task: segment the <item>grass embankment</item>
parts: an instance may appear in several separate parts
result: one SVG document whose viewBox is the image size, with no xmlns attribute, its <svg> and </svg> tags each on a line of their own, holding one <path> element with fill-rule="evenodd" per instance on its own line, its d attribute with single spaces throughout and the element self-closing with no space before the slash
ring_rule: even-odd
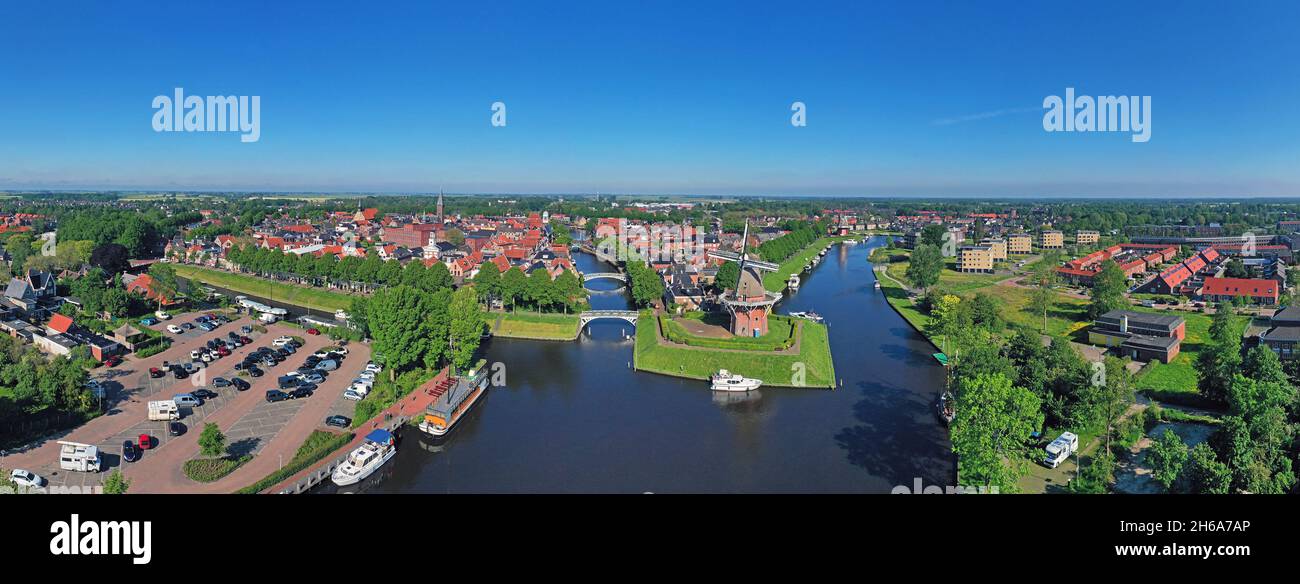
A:
<svg viewBox="0 0 1300 584">
<path fill-rule="evenodd" d="M 252 276 L 187 265 L 173 265 L 178 276 L 196 282 L 214 285 L 244 294 L 252 295 L 285 303 L 330 312 L 350 308 L 353 295 L 316 288 L 298 286 Z"/>
<path fill-rule="evenodd" d="M 786 289 L 786 283 L 790 275 L 801 272 L 804 266 L 823 249 L 831 244 L 845 240 L 851 237 L 824 237 L 817 240 L 779 264 L 779 269 L 773 272 L 764 273 L 763 282 L 765 289 L 772 292 L 778 292 Z"/>
<path fill-rule="evenodd" d="M 552 314 L 520 312 L 516 313 L 487 313 L 485 318 L 494 336 L 541 340 L 556 340 L 569 341 L 578 337 L 579 316 L 571 314 Z"/>
<path fill-rule="evenodd" d="M 743 351 L 714 350 L 698 347 L 677 347 L 660 345 L 658 341 L 658 329 L 653 311 L 643 310 L 638 321 L 634 365 L 637 370 L 696 379 L 707 379 L 719 369 L 726 369 L 745 376 L 761 379 L 766 386 L 834 388 L 835 378 L 827 331 L 825 325 L 808 322 L 803 323 L 799 355 L 776 354 L 770 351 Z"/>
<path fill-rule="evenodd" d="M 186 476 L 192 480 L 199 482 L 213 482 L 226 476 L 252 459 L 252 455 L 244 455 L 237 457 L 204 458 L 187 460 L 183 465 L 183 470 Z"/>
<path fill-rule="evenodd" d="M 256 494 L 281 482 L 317 462 L 351 442 L 353 433 L 336 433 L 314 430 L 303 443 L 295 454 L 293 458 L 280 469 L 255 483 L 239 490 L 237 494 Z"/>
<path fill-rule="evenodd" d="M 792 318 L 774 315 L 769 318 L 769 333 L 761 337 L 705 337 L 692 334 L 680 322 L 668 315 L 661 314 L 658 319 L 665 336 L 671 342 L 698 347 L 756 351 L 771 351 L 787 349 L 795 343 L 795 328 Z M 726 321 L 728 317 L 724 314 L 692 312 L 681 318 L 693 320 L 708 321 L 714 320 Z M 724 324 L 719 321 L 711 324 Z"/>
</svg>

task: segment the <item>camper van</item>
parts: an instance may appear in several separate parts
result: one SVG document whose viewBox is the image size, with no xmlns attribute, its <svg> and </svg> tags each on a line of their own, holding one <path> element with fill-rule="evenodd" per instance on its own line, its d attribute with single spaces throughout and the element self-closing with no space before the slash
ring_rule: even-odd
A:
<svg viewBox="0 0 1300 584">
<path fill-rule="evenodd" d="M 264 323 L 269 324 L 277 322 L 280 319 L 277 315 L 269 313 L 261 313 L 258 317 L 259 320 Z"/>
<path fill-rule="evenodd" d="M 1078 437 L 1073 433 L 1069 432 L 1065 432 L 1045 447 L 1044 465 L 1050 468 L 1055 468 L 1072 454 L 1077 451 L 1078 445 Z"/>
<path fill-rule="evenodd" d="M 60 469 L 84 472 L 99 472 L 101 467 L 101 460 L 97 446 L 72 442 L 58 441 L 61 447 L 60 458 Z"/>
<path fill-rule="evenodd" d="M 172 421 L 179 420 L 181 417 L 177 403 L 173 400 L 162 400 L 158 401 L 150 401 L 148 404 L 148 420 L 153 421 Z"/>
</svg>

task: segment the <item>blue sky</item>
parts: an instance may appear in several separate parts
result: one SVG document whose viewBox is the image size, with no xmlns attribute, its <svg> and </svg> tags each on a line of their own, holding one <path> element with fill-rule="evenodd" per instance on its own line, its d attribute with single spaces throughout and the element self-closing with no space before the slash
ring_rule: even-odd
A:
<svg viewBox="0 0 1300 584">
<path fill-rule="evenodd" d="M 94 2 L 10 4 L 0 27 L 0 189 L 50 188 L 424 192 L 759 194 L 917 196 L 1300 196 L 1300 37 L 1294 30 L 1300 11 L 1294 2 L 1205 3 L 1185 2 L 923 2 L 765 3 L 662 2 L 248 3 L 227 1 L 178 6 Z M 1152 138 L 1142 145 L 1118 133 L 1047 133 L 1042 128 L 1042 100 L 1069 87 L 1084 95 L 1151 95 Z M 246 145 L 233 133 L 154 133 L 152 99 L 180 87 L 196 95 L 259 95 L 261 100 L 261 141 Z M 808 126 L 796 129 L 789 124 L 791 102 L 807 103 Z M 508 126 L 492 128 L 490 105 L 505 102 Z"/>
</svg>

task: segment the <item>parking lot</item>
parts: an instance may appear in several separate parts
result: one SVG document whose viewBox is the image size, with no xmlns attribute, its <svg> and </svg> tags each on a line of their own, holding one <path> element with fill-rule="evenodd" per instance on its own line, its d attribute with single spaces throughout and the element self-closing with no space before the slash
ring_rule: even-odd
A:
<svg viewBox="0 0 1300 584">
<path fill-rule="evenodd" d="M 288 460 L 311 431 L 323 427 L 324 418 L 337 409 L 350 416 L 353 403 L 341 398 L 342 392 L 369 359 L 368 346 L 349 344 L 350 354 L 311 396 L 272 404 L 265 401 L 265 391 L 276 388 L 276 378 L 300 366 L 307 356 L 335 342 L 325 337 L 304 334 L 300 329 L 281 324 L 269 325 L 266 333 L 248 332 L 254 343 L 236 348 L 231 355 L 214 361 L 200 373 L 178 381 L 170 373 L 160 378 L 150 378 L 149 368 L 190 360 L 190 351 L 204 345 L 209 339 L 220 338 L 255 322 L 245 315 L 208 333 L 197 328 L 175 335 L 163 332 L 173 340 L 170 349 L 145 359 L 128 358 L 116 368 L 96 370 L 93 376 L 107 388 L 108 413 L 62 436 L 49 439 L 29 449 L 0 458 L 0 465 L 9 468 L 25 468 L 45 477 L 51 485 L 90 486 L 100 484 L 107 472 L 119 467 L 132 482 L 131 492 L 229 492 L 255 481 L 275 469 L 281 456 Z M 254 460 L 218 483 L 199 484 L 183 476 L 182 462 L 198 456 L 197 438 L 207 421 L 219 424 L 233 452 L 256 455 Z M 216 377 L 235 378 L 238 373 L 234 368 L 244 357 L 280 336 L 299 336 L 305 345 L 275 367 L 261 367 L 266 374 L 257 378 L 241 377 L 252 384 L 249 390 L 241 392 L 232 387 L 214 388 L 210 381 Z M 164 421 L 147 421 L 147 403 L 194 390 L 204 386 L 218 394 L 195 408 L 181 408 L 185 433 L 171 437 Z M 58 439 L 97 445 L 101 450 L 102 472 L 96 474 L 58 470 Z M 157 446 L 144 452 L 140 461 L 125 464 L 121 457 L 123 441 L 137 442 L 141 433 L 151 436 Z M 192 321 L 199 313 L 189 313 L 150 327 L 164 330 L 167 324 Z M 263 460 L 263 454 L 274 456 L 276 460 Z M 248 479 L 254 471 L 263 473 Z"/>
</svg>

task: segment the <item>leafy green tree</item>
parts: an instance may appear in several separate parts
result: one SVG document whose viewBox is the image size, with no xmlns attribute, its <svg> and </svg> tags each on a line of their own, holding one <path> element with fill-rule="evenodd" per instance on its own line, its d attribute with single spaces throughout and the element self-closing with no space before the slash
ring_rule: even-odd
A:
<svg viewBox="0 0 1300 584">
<path fill-rule="evenodd" d="M 1017 480 L 1027 472 L 1026 463 L 1029 452 L 1028 437 L 1042 426 L 1043 417 L 1039 398 L 1027 390 L 1015 386 L 1005 375 L 980 373 L 973 378 L 963 380 L 956 401 L 956 416 L 952 424 L 951 439 L 958 460 L 959 482 L 964 485 L 997 486 L 1000 492 L 1015 492 Z"/>
<path fill-rule="evenodd" d="M 487 302 L 501 294 L 501 274 L 499 268 L 495 263 L 489 262 L 484 262 L 480 267 L 473 279 L 476 291 L 482 301 Z"/>
<path fill-rule="evenodd" d="M 217 457 L 222 456 L 226 453 L 227 439 L 216 423 L 205 423 L 204 427 L 200 435 L 198 440 L 200 447 L 201 455 L 209 457 Z"/>
<path fill-rule="evenodd" d="M 1231 470 L 1223 463 L 1219 461 L 1215 453 L 1207 443 L 1201 443 L 1191 449 L 1184 467 L 1181 480 L 1185 487 L 1185 491 L 1194 494 L 1227 494 L 1231 492 L 1232 475 Z"/>
<path fill-rule="evenodd" d="M 941 249 L 944 242 L 944 238 L 947 231 L 942 225 L 936 224 L 930 224 L 925 226 L 922 230 L 918 246 L 922 244 L 932 246 L 937 249 Z"/>
<path fill-rule="evenodd" d="M 736 262 L 730 261 L 725 261 L 718 269 L 714 284 L 717 288 L 722 290 L 735 289 L 738 283 L 739 275 L 739 266 Z"/>
<path fill-rule="evenodd" d="M 150 266 L 149 273 L 153 281 L 151 288 L 157 295 L 158 305 L 160 310 L 164 300 L 172 301 L 176 299 L 179 286 L 175 270 L 170 264 L 156 263 Z"/>
<path fill-rule="evenodd" d="M 1112 260 L 1105 260 L 1102 265 L 1102 269 L 1093 277 L 1093 285 L 1090 293 L 1089 318 L 1093 319 L 1112 310 L 1124 308 L 1127 303 L 1124 295 L 1127 290 L 1126 279 L 1118 264 Z"/>
<path fill-rule="evenodd" d="M 378 289 L 370 300 L 366 310 L 366 318 L 375 353 L 380 355 L 379 359 L 382 365 L 389 369 L 392 376 L 423 360 L 435 335 L 429 316 L 433 310 L 430 295 L 417 289 L 405 286 Z"/>
<path fill-rule="evenodd" d="M 508 304 L 513 311 L 518 300 L 524 297 L 526 293 L 527 278 L 517 266 L 513 266 L 502 274 L 499 285 L 499 290 L 503 303 Z"/>
<path fill-rule="evenodd" d="M 910 257 L 909 264 L 906 272 L 906 276 L 914 286 L 921 288 L 924 292 L 928 292 L 929 288 L 938 283 L 944 264 L 943 258 L 939 247 L 927 244 L 918 245 Z"/>
<path fill-rule="evenodd" d="M 1147 465 L 1151 467 L 1153 478 L 1167 489 L 1171 489 L 1181 475 L 1189 454 L 1188 448 L 1179 436 L 1170 429 L 1166 429 L 1162 436 L 1158 440 L 1153 440 L 1146 454 Z"/>
<path fill-rule="evenodd" d="M 106 478 L 103 484 L 103 492 L 106 494 L 125 494 L 129 489 L 131 481 L 125 478 L 120 469 L 114 469 Z"/>
<path fill-rule="evenodd" d="M 476 297 L 474 290 L 470 288 L 462 288 L 453 293 L 450 304 L 451 336 L 454 340 L 454 345 L 451 350 L 451 358 L 456 368 L 463 370 L 472 364 L 474 355 L 480 343 L 484 324 L 482 309 Z"/>
</svg>

